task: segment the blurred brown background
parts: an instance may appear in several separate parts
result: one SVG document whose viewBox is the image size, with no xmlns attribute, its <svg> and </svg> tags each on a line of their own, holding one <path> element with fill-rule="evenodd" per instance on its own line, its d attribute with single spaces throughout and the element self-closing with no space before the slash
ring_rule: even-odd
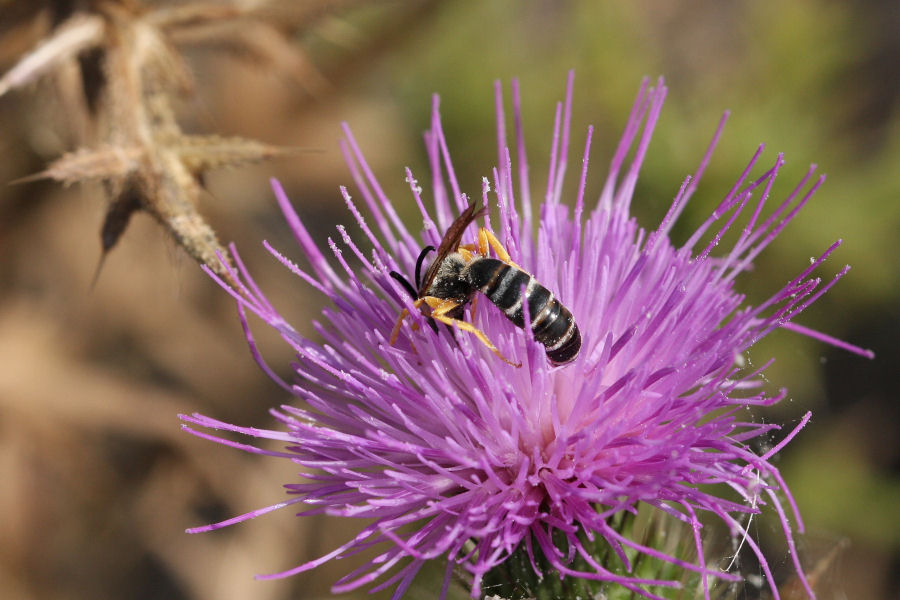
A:
<svg viewBox="0 0 900 600">
<path fill-rule="evenodd" d="M 825 186 L 741 283 L 751 300 L 763 299 L 839 236 L 845 242 L 823 275 L 852 263 L 852 272 L 800 322 L 877 352 L 874 362 L 780 331 L 749 353 L 755 365 L 776 354 L 778 360 L 766 375 L 774 387 L 787 386 L 792 399 L 758 418 L 794 424 L 806 410 L 814 410 L 813 421 L 784 452 L 779 463 L 804 512 L 809 533 L 799 540 L 805 564 L 826 567 L 818 588 L 822 599 L 900 598 L 900 442 L 896 393 L 900 292 L 897 244 L 900 227 L 900 115 L 898 111 L 900 6 L 891 1 L 714 1 L 605 3 L 552 1 L 346 2 L 322 6 L 284 0 L 254 6 L 319 73 L 308 77 L 214 46 L 182 48 L 194 78 L 195 94 L 177 106 L 178 123 L 186 132 L 240 136 L 318 152 L 293 154 L 249 167 L 209 173 L 199 209 L 224 242 L 235 241 L 269 298 L 309 336 L 322 300 L 269 257 L 259 244 L 264 239 L 300 258 L 267 184 L 270 175 L 281 179 L 300 213 L 323 242 L 337 223 L 353 225 L 336 188 L 352 184 L 337 147 L 340 121 L 348 121 L 400 214 L 415 214 L 401 168 L 410 165 L 421 181 L 429 181 L 420 134 L 428 124 L 431 92 L 441 93 L 445 127 L 464 190 L 475 191 L 495 161 L 492 81 L 520 77 L 534 190 L 543 184 L 555 101 L 562 97 L 567 69 L 577 69 L 572 149 L 581 148 L 587 123 L 596 125 L 591 180 L 596 193 L 642 76 L 664 75 L 671 90 L 633 204 L 644 226 L 655 227 L 685 175 L 693 171 L 723 109 L 733 113 L 709 172 L 675 237 L 682 240 L 725 193 L 759 142 L 767 142 L 767 160 L 784 150 L 788 162 L 775 192 L 786 192 L 812 161 L 830 176 Z M 189 536 L 183 530 L 282 500 L 281 484 L 294 478 L 291 466 L 242 454 L 181 433 L 177 413 L 198 411 L 237 424 L 270 427 L 268 408 L 289 400 L 252 362 L 232 302 L 148 216 L 139 213 L 109 255 L 93 289 L 90 282 L 100 257 L 99 231 L 107 201 L 98 183 L 67 187 L 42 181 L 0 189 L 0 597 L 45 599 L 300 599 L 329 597 L 328 586 L 353 565 L 345 560 L 281 582 L 257 582 L 253 574 L 279 571 L 326 552 L 357 530 L 353 523 L 294 518 L 287 510 L 217 533 Z M 0 97 L 0 183 L 35 173 L 78 144 L 70 111 L 47 77 Z M 0 1 L 0 73 L 12 67 L 48 30 L 41 3 Z M 290 354 L 260 326 L 256 329 L 270 363 L 287 378 Z M 434 581 L 424 577 L 409 597 L 431 598 Z M 759 536 L 777 541 L 777 531 L 761 521 Z M 772 564 L 786 576 L 791 563 L 776 555 Z"/>
</svg>

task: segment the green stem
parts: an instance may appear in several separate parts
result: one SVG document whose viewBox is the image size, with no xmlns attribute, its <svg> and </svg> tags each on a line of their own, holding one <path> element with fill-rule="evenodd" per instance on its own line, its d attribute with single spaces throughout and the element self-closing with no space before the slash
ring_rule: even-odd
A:
<svg viewBox="0 0 900 600">
<path fill-rule="evenodd" d="M 537 576 L 522 542 L 506 561 L 485 575 L 482 588 L 486 598 L 498 597 L 507 600 L 585 600 L 599 598 L 606 600 L 635 600 L 644 597 L 617 584 L 570 576 L 561 577 L 542 553 L 536 541 L 532 538 L 534 559 L 543 576 Z M 626 564 L 609 543 L 599 535 L 591 542 L 580 532 L 577 539 L 596 562 L 616 575 L 630 575 L 636 578 L 677 581 L 680 587 L 649 586 L 645 590 L 667 599 L 679 600 L 703 596 L 699 575 L 671 563 L 625 548 L 624 553 L 631 566 L 630 570 L 626 568 Z M 609 518 L 608 524 L 616 531 L 640 544 L 654 548 L 688 562 L 696 561 L 693 538 L 688 527 L 650 507 L 642 507 L 637 514 L 621 512 Z M 566 567 L 576 571 L 593 572 L 593 568 L 578 553 Z M 568 556 L 569 546 L 566 536 L 556 530 L 551 537 L 563 556 Z M 720 594 L 713 593 L 712 598 L 725 598 Z"/>
</svg>

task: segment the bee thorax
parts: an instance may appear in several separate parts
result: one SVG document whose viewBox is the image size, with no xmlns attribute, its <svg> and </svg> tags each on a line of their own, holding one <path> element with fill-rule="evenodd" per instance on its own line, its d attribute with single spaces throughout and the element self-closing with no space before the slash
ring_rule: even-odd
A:
<svg viewBox="0 0 900 600">
<path fill-rule="evenodd" d="M 473 286 L 462 274 L 467 264 L 460 253 L 453 253 L 446 256 L 441 263 L 432 283 L 426 292 L 427 295 L 443 299 L 454 299 L 462 302 L 469 298 L 474 291 Z"/>
</svg>

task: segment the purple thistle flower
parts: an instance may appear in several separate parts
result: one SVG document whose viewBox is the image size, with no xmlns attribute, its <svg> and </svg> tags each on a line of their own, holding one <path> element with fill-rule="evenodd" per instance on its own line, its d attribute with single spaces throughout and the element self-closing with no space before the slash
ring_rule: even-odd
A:
<svg viewBox="0 0 900 600">
<path fill-rule="evenodd" d="M 446 592 L 451 570 L 461 565 L 472 574 L 472 597 L 480 596 L 483 576 L 523 548 L 536 572 L 540 557 L 560 575 L 614 583 L 651 598 L 659 598 L 647 586 L 679 586 L 677 581 L 649 579 L 614 571 L 594 559 L 584 540 L 604 542 L 630 571 L 627 553 L 649 555 L 700 574 L 709 599 L 708 576 L 737 581 L 738 576 L 706 564 L 699 514 L 715 515 L 756 554 L 775 597 L 779 597 L 766 558 L 745 528 L 743 518 L 767 504 L 777 512 L 795 567 L 811 597 L 793 542 L 792 527 L 803 531 L 798 510 L 781 476 L 768 460 L 806 424 L 809 414 L 779 444 L 760 457 L 750 443 L 780 427 L 741 420 L 745 407 L 773 405 L 785 397 L 784 389 L 772 397 L 762 389 L 761 369 L 744 370 L 741 354 L 773 329 L 785 327 L 864 355 L 869 353 L 791 322 L 849 270 L 845 266 L 827 283 L 812 274 L 841 243 L 837 242 L 761 305 L 750 307 L 734 289 L 735 280 L 796 215 L 822 183 L 812 167 L 782 202 L 765 214 L 763 210 L 783 161 L 781 154 L 760 177 L 749 177 L 763 152 L 761 146 L 716 210 L 682 246 L 674 246 L 668 234 L 696 188 L 724 126 L 724 116 L 695 175 L 684 180 L 661 225 L 648 233 L 629 215 L 629 203 L 667 90 L 642 85 L 597 204 L 585 206 L 584 194 L 592 129 L 588 129 L 574 209 L 561 202 L 569 145 L 572 87 L 570 73 L 565 103 L 557 105 L 547 189 L 537 215 L 533 215 L 523 139 L 518 84 L 513 82 L 516 166 L 506 141 L 502 94 L 497 84 L 498 166 L 481 184 L 481 202 L 497 210 L 484 220 L 518 263 L 570 308 L 584 337 L 580 355 L 570 364 L 554 367 L 529 330 L 518 328 L 485 298 L 463 318 L 482 330 L 520 369 L 503 362 L 470 333 L 432 326 L 390 271 L 412 275 L 421 248 L 438 245 L 447 226 L 470 204 L 455 177 L 435 98 L 432 125 L 425 138 L 433 179 L 430 210 L 410 170 L 406 177 L 425 224 L 418 235 L 407 230 L 369 168 L 348 128 L 342 148 L 371 219 L 366 222 L 345 188 L 340 190 L 367 241 L 360 245 L 340 226 L 341 246 L 329 238 L 332 259 L 318 249 L 278 183 L 273 181 L 276 197 L 312 269 L 305 272 L 266 244 L 277 259 L 332 301 L 315 327 L 323 342 L 304 339 L 281 316 L 251 279 L 232 247 L 245 288 L 234 292 L 252 352 L 265 371 L 309 407 L 272 410 L 286 431 L 243 428 L 199 415 L 181 416 L 189 424 L 285 442 L 281 453 L 235 442 L 184 425 L 193 434 L 250 452 L 288 459 L 306 468 L 305 483 L 286 484 L 291 499 L 196 531 L 209 531 L 295 504 L 307 505 L 303 513 L 372 519 L 355 538 L 321 558 L 266 578 L 287 576 L 375 546 L 381 553 L 334 584 L 339 593 L 381 580 L 374 589 L 395 586 L 394 599 L 402 595 L 426 560 L 447 559 Z M 692 526 L 696 565 L 634 541 L 611 525 L 611 517 L 644 504 Z M 297 353 L 295 386 L 279 380 L 260 358 L 246 320 L 248 310 L 276 329 Z M 723 252 L 718 241 L 742 214 L 744 225 L 735 243 Z M 394 345 L 390 334 L 403 308 L 411 311 Z M 476 242 L 477 224 L 471 225 L 462 243 Z M 342 253 L 348 248 L 360 265 L 354 268 Z M 736 492 L 742 502 L 722 497 Z"/>
</svg>

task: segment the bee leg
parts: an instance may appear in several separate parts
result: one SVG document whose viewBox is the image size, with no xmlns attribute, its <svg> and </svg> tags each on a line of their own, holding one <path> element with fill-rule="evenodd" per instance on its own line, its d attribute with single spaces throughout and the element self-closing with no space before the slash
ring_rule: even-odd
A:
<svg viewBox="0 0 900 600">
<path fill-rule="evenodd" d="M 399 336 L 400 330 L 403 322 L 408 315 L 409 317 L 409 312 L 405 307 L 401 312 L 396 322 L 391 334 L 390 341 L 390 345 L 393 346 L 396 342 Z"/>
<path fill-rule="evenodd" d="M 451 326 L 455 326 L 459 329 L 473 334 L 498 357 L 505 362 L 515 367 L 520 368 L 522 364 L 511 361 L 504 356 L 499 350 L 488 338 L 485 333 L 468 322 L 446 316 L 446 313 L 459 306 L 460 303 L 453 300 L 444 300 L 433 297 L 424 297 L 423 299 L 432 309 L 432 318 L 443 323 Z"/>
<path fill-rule="evenodd" d="M 483 256 L 487 256 L 489 247 L 493 249 L 499 259 L 517 269 L 527 272 L 514 262 L 504 247 L 494 233 L 484 227 L 480 227 L 478 235 L 478 252 Z"/>
<path fill-rule="evenodd" d="M 463 257 L 466 262 L 470 262 L 474 259 L 475 255 L 475 245 L 472 244 L 460 245 L 457 250 Z"/>
<path fill-rule="evenodd" d="M 491 231 L 483 227 L 479 229 L 478 240 L 478 244 L 470 244 L 460 245 L 458 250 L 463 256 L 466 261 L 471 261 L 476 255 L 481 256 L 487 256 L 490 248 L 494 250 L 498 259 L 520 270 L 528 272 L 513 261 L 511 257 L 497 237 Z"/>
<path fill-rule="evenodd" d="M 400 330 L 403 322 L 410 314 L 408 310 L 405 307 L 401 312 L 392 331 L 390 339 L 390 345 L 393 346 L 396 342 L 399 336 Z M 425 302 L 425 297 L 415 300 L 414 305 L 416 308 L 420 308 Z"/>
</svg>

